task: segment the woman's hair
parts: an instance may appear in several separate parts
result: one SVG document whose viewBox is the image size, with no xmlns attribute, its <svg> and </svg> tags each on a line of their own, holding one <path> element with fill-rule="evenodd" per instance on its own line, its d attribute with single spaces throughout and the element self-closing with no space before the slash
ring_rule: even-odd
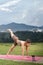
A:
<svg viewBox="0 0 43 65">
<path fill-rule="evenodd" d="M 27 43 L 31 43 L 31 40 L 29 39 L 26 40 Z"/>
</svg>

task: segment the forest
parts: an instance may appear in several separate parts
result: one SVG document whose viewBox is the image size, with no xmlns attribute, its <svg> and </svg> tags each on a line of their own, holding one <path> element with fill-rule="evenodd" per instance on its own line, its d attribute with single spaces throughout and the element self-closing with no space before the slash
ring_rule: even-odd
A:
<svg viewBox="0 0 43 65">
<path fill-rule="evenodd" d="M 32 41 L 30 42 L 43 42 L 43 32 L 38 32 L 26 31 L 18 31 L 14 33 L 15 35 L 19 37 L 20 40 L 24 40 L 29 39 Z M 11 42 L 12 44 L 13 41 L 9 33 L 5 32 L 0 32 L 0 42 L 7 43 L 7 42 Z"/>
</svg>

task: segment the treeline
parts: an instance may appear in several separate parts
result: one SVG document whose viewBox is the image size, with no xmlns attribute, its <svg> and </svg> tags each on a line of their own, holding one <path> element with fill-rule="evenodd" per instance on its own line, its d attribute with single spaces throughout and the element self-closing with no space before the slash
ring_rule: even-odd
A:
<svg viewBox="0 0 43 65">
<path fill-rule="evenodd" d="M 37 32 L 25 31 L 18 31 L 14 33 L 15 35 L 19 37 L 20 40 L 24 40 L 29 39 L 32 41 L 30 42 L 43 42 L 43 32 Z M 0 32 L 0 42 L 6 43 L 7 42 L 13 42 L 13 41 L 9 33 L 4 32 Z"/>
</svg>

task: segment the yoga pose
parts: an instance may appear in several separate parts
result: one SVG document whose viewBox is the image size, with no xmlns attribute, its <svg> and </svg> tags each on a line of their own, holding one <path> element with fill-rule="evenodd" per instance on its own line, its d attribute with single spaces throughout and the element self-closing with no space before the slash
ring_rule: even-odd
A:
<svg viewBox="0 0 43 65">
<path fill-rule="evenodd" d="M 30 46 L 31 42 L 28 38 L 26 41 L 19 40 L 19 38 L 15 35 L 11 29 L 6 30 L 10 33 L 12 40 L 13 38 L 14 44 L 12 44 L 12 45 L 7 53 L 7 55 L 14 49 L 16 45 L 20 45 L 22 49 L 22 54 L 24 57 L 24 45 L 26 48 L 26 53 L 28 56 L 28 47 Z"/>
</svg>

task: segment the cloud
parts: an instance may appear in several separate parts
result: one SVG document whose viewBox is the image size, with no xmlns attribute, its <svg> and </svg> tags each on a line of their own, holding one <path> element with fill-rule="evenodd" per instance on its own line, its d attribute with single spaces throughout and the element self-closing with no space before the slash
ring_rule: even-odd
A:
<svg viewBox="0 0 43 65">
<path fill-rule="evenodd" d="M 12 12 L 13 11 L 7 8 L 0 8 L 0 10 L 8 12 Z"/>
<path fill-rule="evenodd" d="M 24 10 L 22 14 L 22 19 L 24 19 L 25 18 L 27 14 L 27 10 Z"/>
<path fill-rule="evenodd" d="M 22 0 L 12 0 L 14 1 L 10 1 L 4 4 L 0 5 L 0 7 L 8 7 L 16 4 L 20 1 Z"/>
<path fill-rule="evenodd" d="M 39 10 L 42 11 L 43 11 L 43 7 L 40 7 Z"/>
<path fill-rule="evenodd" d="M 0 5 L 0 10 L 5 11 L 6 11 L 9 12 L 7 11 L 11 12 L 13 11 L 8 8 L 9 7 L 15 5 L 20 1 L 22 0 L 12 0 L 14 1 L 10 1 L 4 4 Z"/>
<path fill-rule="evenodd" d="M 18 18 L 21 19 L 23 20 L 27 15 L 28 10 L 25 10 L 24 8 L 23 12 L 22 12 L 20 17 Z"/>
<path fill-rule="evenodd" d="M 20 20 L 24 20 L 22 19 L 26 18 L 28 10 L 24 10 L 20 13 L 16 14 L 13 18 L 13 19 L 18 20 L 19 19 Z"/>
</svg>

